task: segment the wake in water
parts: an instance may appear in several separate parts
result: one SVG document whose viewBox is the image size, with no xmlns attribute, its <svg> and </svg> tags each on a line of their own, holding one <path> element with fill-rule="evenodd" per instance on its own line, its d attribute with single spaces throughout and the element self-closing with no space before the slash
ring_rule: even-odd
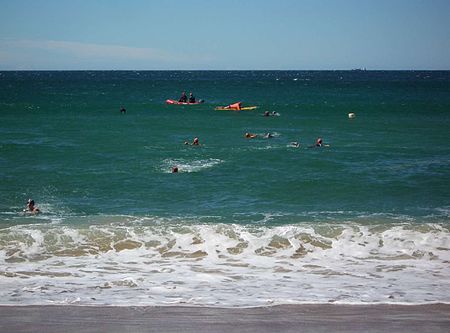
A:
<svg viewBox="0 0 450 333">
<path fill-rule="evenodd" d="M 121 222 L 78 226 L 55 224 L 18 226 L 2 229 L 0 233 L 0 280 L 2 287 L 0 295 L 3 304 L 34 304 L 63 303 L 133 305 L 187 304 L 217 306 L 253 306 L 275 304 L 321 302 L 361 303 L 421 303 L 450 302 L 448 291 L 450 287 L 450 235 L 448 226 L 437 223 L 413 224 L 409 223 L 383 224 L 330 223 L 287 225 L 278 227 L 219 224 L 200 224 L 171 222 L 164 219 L 125 219 Z"/>
<path fill-rule="evenodd" d="M 179 172 L 183 173 L 184 172 L 188 173 L 199 172 L 203 170 L 211 168 L 223 162 L 223 161 L 219 159 L 215 159 L 209 158 L 211 159 L 192 160 L 180 158 L 176 159 L 166 159 L 162 162 L 160 167 L 160 171 L 164 173 L 170 173 L 173 167 L 178 167 Z"/>
</svg>

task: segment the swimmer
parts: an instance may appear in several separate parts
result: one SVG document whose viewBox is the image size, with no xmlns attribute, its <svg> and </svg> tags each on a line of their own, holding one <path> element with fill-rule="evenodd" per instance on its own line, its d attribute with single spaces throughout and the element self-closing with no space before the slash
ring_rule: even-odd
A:
<svg viewBox="0 0 450 333">
<path fill-rule="evenodd" d="M 275 111 L 269 112 L 270 111 L 265 111 L 262 116 L 266 117 L 273 116 L 280 116 L 280 114 L 279 113 Z"/>
<path fill-rule="evenodd" d="M 176 166 L 172 167 L 172 173 L 178 173 L 178 168 L 179 167 Z"/>
<path fill-rule="evenodd" d="M 290 145 L 291 147 L 298 148 L 300 147 L 300 143 L 296 141 L 295 142 L 291 142 Z"/>
<path fill-rule="evenodd" d="M 325 144 L 323 143 L 323 139 L 320 137 L 318 137 L 314 145 L 308 147 L 311 148 L 317 148 L 326 147 L 330 147 L 330 145 L 329 144 Z"/>
<path fill-rule="evenodd" d="M 198 137 L 196 137 L 192 140 L 194 141 L 191 143 L 187 141 L 184 141 L 184 145 L 200 146 L 198 145 L 200 145 Z"/>
<path fill-rule="evenodd" d="M 35 207 L 35 203 L 34 200 L 30 199 L 28 199 L 26 208 L 22 211 L 27 212 L 33 213 L 35 214 L 40 212 L 39 208 Z"/>
<path fill-rule="evenodd" d="M 246 132 L 248 133 L 245 133 L 245 138 L 250 139 L 256 138 L 257 136 L 257 134 L 250 133 Z"/>
<path fill-rule="evenodd" d="M 322 147 L 323 143 L 323 141 L 321 137 L 318 137 L 315 144 L 316 147 Z"/>
<path fill-rule="evenodd" d="M 122 114 L 126 113 L 126 109 L 122 106 L 120 110 L 121 114 Z"/>
<path fill-rule="evenodd" d="M 273 138 L 274 137 L 273 134 L 269 133 L 268 133 L 263 137 L 268 139 L 270 138 Z"/>
</svg>

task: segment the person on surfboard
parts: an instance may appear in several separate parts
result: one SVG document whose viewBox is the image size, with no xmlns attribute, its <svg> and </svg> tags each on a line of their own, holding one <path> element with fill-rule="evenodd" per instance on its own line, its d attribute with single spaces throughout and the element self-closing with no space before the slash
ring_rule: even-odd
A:
<svg viewBox="0 0 450 333">
<path fill-rule="evenodd" d="M 225 107 L 225 109 L 237 110 L 241 110 L 242 106 L 242 102 L 238 102 L 231 104 Z"/>
</svg>

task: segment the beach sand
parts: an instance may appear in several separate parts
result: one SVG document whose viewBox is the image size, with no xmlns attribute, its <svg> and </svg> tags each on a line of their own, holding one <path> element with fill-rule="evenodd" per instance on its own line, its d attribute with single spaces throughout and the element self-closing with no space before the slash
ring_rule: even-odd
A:
<svg viewBox="0 0 450 333">
<path fill-rule="evenodd" d="M 132 307 L 84 306 L 0 306 L 0 332 L 62 332 L 66 333 L 77 332 L 316 332 L 428 332 L 450 332 L 450 305 L 439 304 L 431 305 L 342 305 L 326 304 L 320 305 L 287 305 L 251 308 L 221 308 L 176 306 L 158 307 L 146 306 Z"/>
</svg>

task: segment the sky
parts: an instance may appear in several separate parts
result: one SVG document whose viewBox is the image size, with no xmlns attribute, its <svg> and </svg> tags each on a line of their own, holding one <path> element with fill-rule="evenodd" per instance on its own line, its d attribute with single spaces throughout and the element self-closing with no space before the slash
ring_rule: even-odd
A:
<svg viewBox="0 0 450 333">
<path fill-rule="evenodd" d="M 450 70 L 450 0 L 188 0 L 0 0 L 0 70 L 253 70 L 333 70 L 363 68 L 370 70 Z"/>
</svg>

